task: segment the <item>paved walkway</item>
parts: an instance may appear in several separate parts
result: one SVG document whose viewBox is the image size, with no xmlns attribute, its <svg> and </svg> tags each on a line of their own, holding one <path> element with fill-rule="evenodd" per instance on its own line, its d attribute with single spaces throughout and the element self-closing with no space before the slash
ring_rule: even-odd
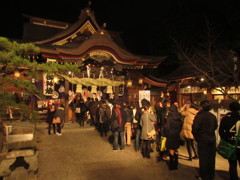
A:
<svg viewBox="0 0 240 180">
<path fill-rule="evenodd" d="M 157 162 L 157 153 L 155 152 L 151 153 L 151 159 L 144 159 L 139 152 L 134 151 L 133 147 L 127 147 L 122 151 L 118 151 L 116 152 L 112 150 L 110 132 L 108 137 L 100 137 L 96 130 L 94 128 L 87 125 L 81 128 L 78 124 L 66 123 L 62 131 L 62 136 L 52 135 L 47 134 L 47 123 L 39 123 L 37 126 L 37 141 L 39 152 L 39 168 L 37 176 L 33 177 L 28 176 L 27 174 L 19 176 L 16 180 L 24 179 L 53 180 L 108 180 L 146 180 L 150 179 L 173 180 L 194 180 L 194 176 L 197 175 L 198 165 L 198 159 L 191 162 L 186 160 L 187 156 L 186 148 L 182 146 L 180 149 L 179 171 L 169 171 L 165 161 Z M 228 165 L 226 160 L 217 155 L 216 162 L 216 180 L 224 180 L 228 179 Z"/>
</svg>

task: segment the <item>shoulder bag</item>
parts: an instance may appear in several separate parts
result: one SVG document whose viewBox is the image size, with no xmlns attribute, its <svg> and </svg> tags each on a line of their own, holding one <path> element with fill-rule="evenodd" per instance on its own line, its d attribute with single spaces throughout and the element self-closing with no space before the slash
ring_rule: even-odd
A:
<svg viewBox="0 0 240 180">
<path fill-rule="evenodd" d="M 239 127 L 238 132 L 236 139 L 235 144 L 233 145 L 229 143 L 224 140 L 221 139 L 220 142 L 217 147 L 217 152 L 224 158 L 230 160 L 230 159 L 233 160 L 237 158 L 236 156 L 236 152 L 238 144 L 240 133 L 240 129 Z"/>
<path fill-rule="evenodd" d="M 53 122 L 51 123 L 56 124 L 60 124 L 61 122 L 61 121 L 60 117 L 55 117 L 54 119 L 53 117 Z"/>
<path fill-rule="evenodd" d="M 148 112 L 147 114 L 147 133 L 148 139 L 155 139 L 156 133 L 155 127 L 154 127 L 153 123 L 151 123 L 152 125 L 152 129 L 149 133 L 148 130 Z"/>
</svg>

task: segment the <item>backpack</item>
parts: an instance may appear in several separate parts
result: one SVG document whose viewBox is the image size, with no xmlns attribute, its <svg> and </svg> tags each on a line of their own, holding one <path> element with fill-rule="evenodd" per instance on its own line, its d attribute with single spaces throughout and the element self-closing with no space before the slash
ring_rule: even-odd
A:
<svg viewBox="0 0 240 180">
<path fill-rule="evenodd" d="M 104 113 L 102 120 L 104 122 L 108 122 L 108 118 L 107 113 L 105 110 Z"/>
</svg>

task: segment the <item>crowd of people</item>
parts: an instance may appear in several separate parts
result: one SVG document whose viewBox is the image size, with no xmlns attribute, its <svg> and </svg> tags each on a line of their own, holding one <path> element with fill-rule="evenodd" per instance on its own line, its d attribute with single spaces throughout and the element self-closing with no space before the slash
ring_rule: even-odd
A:
<svg viewBox="0 0 240 180">
<path fill-rule="evenodd" d="M 178 150 L 183 139 L 185 143 L 188 154 L 188 162 L 199 158 L 199 174 L 195 179 L 211 180 L 215 179 L 216 137 L 215 131 L 218 127 L 217 117 L 210 112 L 211 108 L 210 101 L 204 100 L 198 105 L 188 102 L 181 107 L 179 107 L 177 102 L 171 104 L 168 100 L 160 101 L 154 104 L 145 99 L 141 100 L 141 107 L 137 104 L 130 104 L 127 102 L 122 102 L 104 99 L 98 102 L 98 99 L 88 98 L 86 102 L 81 99 L 71 103 L 69 106 L 72 112 L 72 117 L 71 119 L 73 123 L 79 123 L 80 126 L 84 126 L 84 122 L 88 123 L 98 131 L 101 137 L 108 136 L 109 131 L 113 137 L 112 147 L 114 151 L 123 150 L 129 146 L 133 147 L 137 153 L 141 151 L 143 158 L 150 158 L 150 154 L 156 149 L 159 154 L 159 160 L 167 160 L 168 164 L 170 170 L 178 170 Z M 220 137 L 232 144 L 234 144 L 240 123 L 240 115 L 239 113 L 240 107 L 239 103 L 235 102 L 230 104 L 230 112 L 221 120 L 219 132 Z M 47 121 L 49 124 L 48 133 L 51 134 L 51 129 L 53 126 L 53 132 L 61 136 L 61 123 L 64 119 L 64 107 L 61 106 L 57 108 L 52 105 L 49 109 Z M 238 180 L 237 167 L 237 162 L 240 163 L 240 151 L 239 146 L 236 153 L 237 157 L 233 160 L 229 160 L 230 169 L 229 170 L 231 180 Z M 55 125 L 52 120 L 60 116 L 61 122 Z"/>
</svg>

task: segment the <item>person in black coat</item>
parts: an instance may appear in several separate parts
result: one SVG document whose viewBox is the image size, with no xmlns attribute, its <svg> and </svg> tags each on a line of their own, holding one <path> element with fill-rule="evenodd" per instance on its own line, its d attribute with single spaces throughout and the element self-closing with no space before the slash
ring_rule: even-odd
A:
<svg viewBox="0 0 240 180">
<path fill-rule="evenodd" d="M 55 124 L 51 123 L 53 122 L 53 120 L 56 110 L 56 106 L 52 104 L 53 105 L 50 105 L 49 109 L 48 109 L 46 122 L 48 123 L 48 134 L 51 135 L 51 127 L 53 126 L 54 135 L 56 133 L 55 128 Z"/>
<path fill-rule="evenodd" d="M 221 138 L 222 139 L 231 144 L 235 145 L 236 136 L 237 136 L 240 126 L 240 116 L 239 109 L 240 111 L 240 106 L 238 102 L 232 102 L 229 106 L 229 108 L 231 112 L 228 113 L 222 118 L 219 129 L 219 134 Z M 230 180 L 238 180 L 238 174 L 237 167 L 239 163 L 240 166 L 240 140 L 238 143 L 238 147 L 235 155 L 236 155 L 237 158 L 232 158 L 228 160 L 229 164 L 229 170 Z"/>
<path fill-rule="evenodd" d="M 170 106 L 168 115 L 166 121 L 166 128 L 165 130 L 166 134 L 165 134 L 167 138 L 166 142 L 166 146 L 169 152 L 170 160 L 169 165 L 169 169 L 172 170 L 177 170 L 178 168 L 178 150 L 180 146 L 180 134 L 182 127 L 182 117 L 178 110 L 178 107 L 174 104 Z"/>
<path fill-rule="evenodd" d="M 83 100 L 84 99 L 80 99 L 79 102 L 76 103 L 76 107 L 75 111 L 77 120 L 80 126 L 84 126 L 84 121 L 85 121 L 84 117 L 85 119 L 85 114 L 88 110 L 87 106 L 86 105 Z"/>
<path fill-rule="evenodd" d="M 159 152 L 160 152 L 161 138 L 161 123 L 163 120 L 163 105 L 162 101 L 158 101 L 155 106 L 156 113 L 157 119 L 156 126 L 155 124 L 157 134 L 156 135 L 156 141 L 155 139 L 156 145 L 156 151 Z"/>
<path fill-rule="evenodd" d="M 63 123 L 64 125 L 65 119 L 65 113 L 64 106 L 62 105 L 60 105 L 57 109 L 54 115 L 54 119 L 55 118 L 59 117 L 60 119 L 60 123 L 56 123 L 57 129 L 56 135 L 57 134 L 58 135 L 62 135 L 61 130 Z"/>
<path fill-rule="evenodd" d="M 206 180 L 213 180 L 215 177 L 215 168 L 216 146 L 216 141 L 215 130 L 216 130 L 218 126 L 216 116 L 209 112 L 211 108 L 211 103 L 207 100 L 203 100 L 200 104 L 200 112 L 195 116 L 194 121 L 192 127 L 192 133 L 197 143 L 198 147 L 199 158 L 200 176 L 196 176 L 196 178 Z"/>
<path fill-rule="evenodd" d="M 99 126 L 100 136 L 103 137 L 103 135 L 107 136 L 107 132 L 109 131 L 109 127 L 111 115 L 111 111 L 110 107 L 106 104 L 105 100 L 102 100 L 100 105 L 99 108 L 98 114 L 99 120 Z"/>
</svg>

